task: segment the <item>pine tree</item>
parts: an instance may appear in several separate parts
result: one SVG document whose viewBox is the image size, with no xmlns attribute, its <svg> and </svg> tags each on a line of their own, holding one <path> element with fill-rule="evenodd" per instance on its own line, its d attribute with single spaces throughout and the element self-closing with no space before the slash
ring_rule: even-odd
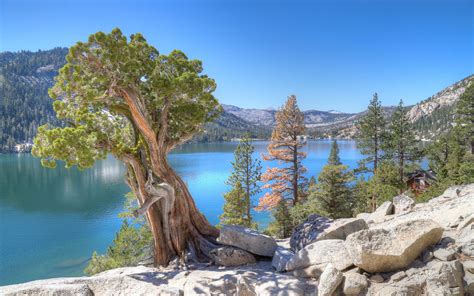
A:
<svg viewBox="0 0 474 296">
<path fill-rule="evenodd" d="M 470 147 L 471 154 L 474 154 L 474 81 L 471 81 L 470 85 L 464 91 L 456 105 L 455 113 L 455 117 L 456 127 L 459 131 L 460 135 L 465 142 L 465 146 Z"/>
<path fill-rule="evenodd" d="M 335 139 L 332 143 L 332 144 L 328 161 L 329 166 L 330 165 L 340 165 L 341 163 L 339 155 L 339 147 L 336 140 Z"/>
<path fill-rule="evenodd" d="M 368 157 L 361 161 L 361 170 L 367 170 L 366 164 L 372 164 L 372 172 L 374 176 L 378 168 L 382 153 L 382 147 L 384 143 L 386 135 L 386 121 L 384 116 L 384 112 L 377 94 L 375 93 L 368 107 L 367 113 L 365 114 L 357 124 L 360 133 L 357 139 L 357 145 L 363 155 L 368 155 Z M 371 206 L 372 210 L 375 210 L 377 202 L 375 194 L 371 198 Z"/>
<path fill-rule="evenodd" d="M 415 138 L 413 131 L 413 128 L 407 116 L 407 111 L 403 105 L 403 101 L 401 99 L 400 102 L 393 114 L 391 120 L 388 134 L 384 149 L 386 156 L 394 160 L 398 168 L 399 176 L 398 185 L 401 186 L 399 190 L 403 191 L 406 187 L 404 180 L 405 171 L 408 163 L 418 160 L 420 156 L 420 152 L 418 148 L 418 142 Z"/>
<path fill-rule="evenodd" d="M 220 221 L 219 225 L 239 225 L 247 227 L 251 226 L 246 216 L 246 207 L 247 207 L 245 195 L 245 191 L 243 188 L 241 183 L 237 181 L 230 191 L 224 194 L 225 203 L 223 209 L 223 213 L 219 217 Z"/>
<path fill-rule="evenodd" d="M 233 170 L 229 178 L 226 183 L 234 188 L 239 184 L 242 188 L 244 192 L 243 196 L 244 200 L 241 204 L 244 209 L 244 217 L 245 223 L 240 225 L 244 225 L 248 227 L 252 226 L 251 208 L 253 207 L 252 202 L 252 197 L 259 193 L 261 191 L 259 184 L 261 177 L 261 164 L 260 160 L 253 158 L 254 146 L 250 142 L 249 136 L 246 134 L 237 147 L 234 153 L 234 160 L 232 163 Z"/>
<path fill-rule="evenodd" d="M 292 222 L 289 209 L 290 205 L 287 200 L 281 199 L 276 206 L 272 211 L 273 216 L 275 221 L 272 221 L 268 227 L 267 231 L 273 236 L 280 238 L 286 238 L 290 236 L 293 228 Z"/>
<path fill-rule="evenodd" d="M 302 152 L 301 149 L 304 143 L 297 138 L 305 133 L 304 116 L 298 107 L 295 96 L 290 96 L 281 110 L 276 115 L 276 125 L 272 133 L 271 139 L 267 149 L 269 153 L 262 158 L 267 161 L 276 161 L 289 165 L 282 167 L 278 167 L 268 168 L 266 172 L 262 175 L 262 181 L 267 182 L 263 188 L 268 188 L 272 191 L 266 193 L 259 201 L 258 210 L 270 210 L 276 207 L 281 200 L 289 200 L 293 206 L 297 204 L 301 198 L 305 196 L 307 187 L 307 179 L 304 175 L 306 169 L 302 164 L 302 160 L 306 157 L 306 153 Z"/>
<path fill-rule="evenodd" d="M 328 160 L 328 164 L 324 166 L 318 177 L 318 183 L 316 186 L 316 190 L 311 193 L 309 199 L 315 201 L 319 210 L 319 214 L 330 217 L 335 219 L 352 216 L 352 209 L 353 204 L 349 184 L 353 179 L 353 174 L 349 171 L 347 166 L 341 164 L 339 157 L 339 152 L 337 142 L 334 140 L 331 150 L 330 156 Z"/>
</svg>

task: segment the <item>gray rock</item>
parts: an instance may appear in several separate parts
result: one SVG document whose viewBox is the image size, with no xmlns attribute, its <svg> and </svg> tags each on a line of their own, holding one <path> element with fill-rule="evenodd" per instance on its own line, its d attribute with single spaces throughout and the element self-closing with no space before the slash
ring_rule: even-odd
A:
<svg viewBox="0 0 474 296">
<path fill-rule="evenodd" d="M 390 276 L 390 280 L 394 282 L 398 282 L 399 281 L 407 276 L 405 272 L 404 271 L 400 271 Z"/>
<path fill-rule="evenodd" d="M 275 239 L 269 236 L 248 228 L 238 226 L 224 225 L 220 231 L 220 234 L 217 240 L 221 243 L 227 245 L 234 246 L 260 256 L 272 257 L 277 247 Z"/>
<path fill-rule="evenodd" d="M 307 218 L 304 222 L 296 227 L 290 239 L 290 245 L 293 251 L 297 251 L 314 242 L 329 239 L 340 239 L 345 240 L 348 235 L 357 231 L 368 228 L 367 224 L 364 219 L 358 218 L 351 218 L 334 220 L 314 214 Z"/>
<path fill-rule="evenodd" d="M 469 272 L 466 272 L 464 276 L 464 280 L 466 284 L 465 287 L 465 292 L 469 294 L 467 295 L 474 295 L 474 274 Z"/>
<path fill-rule="evenodd" d="M 311 278 L 318 279 L 322 273 L 324 265 L 312 265 L 305 268 L 300 269 L 296 269 L 292 271 L 288 272 L 292 275 L 296 277 L 305 278 Z"/>
<path fill-rule="evenodd" d="M 302 282 L 292 277 L 280 274 L 273 274 L 271 275 L 266 275 L 262 276 L 256 275 L 242 275 L 238 277 L 236 293 L 237 296 L 249 296 L 266 295 L 289 296 L 301 296 L 305 295 L 305 288 Z M 234 295 L 231 293 L 224 293 L 223 295 Z"/>
<path fill-rule="evenodd" d="M 442 236 L 443 228 L 433 221 L 425 219 L 409 220 L 393 225 L 389 228 L 374 228 L 357 232 L 348 236 L 346 240 L 346 247 L 355 265 L 371 273 L 378 272 L 387 272 L 401 269 L 408 266 L 425 248 L 438 242 Z"/>
<path fill-rule="evenodd" d="M 392 202 L 391 201 L 387 201 L 383 203 L 372 213 L 371 214 L 371 219 L 375 222 L 377 223 L 382 222 L 385 220 L 386 216 L 391 215 L 394 213 L 394 207 Z"/>
<path fill-rule="evenodd" d="M 469 272 L 474 274 L 474 260 L 470 260 L 462 262 L 464 271 Z"/>
<path fill-rule="evenodd" d="M 294 256 L 294 253 L 290 250 L 280 246 L 279 245 L 275 251 L 272 261 L 272 265 L 278 272 L 286 269 L 286 265 L 289 260 Z"/>
<path fill-rule="evenodd" d="M 346 295 L 360 295 L 363 291 L 367 289 L 368 283 L 367 284 L 367 279 L 365 276 L 355 272 L 350 272 L 352 273 L 345 273 L 344 276 L 345 277 L 343 287 L 343 293 Z"/>
<path fill-rule="evenodd" d="M 370 278 L 370 281 L 377 283 L 381 283 L 385 281 L 383 277 L 384 276 L 382 276 L 379 274 L 374 274 L 376 275 L 372 275 Z"/>
<path fill-rule="evenodd" d="M 394 211 L 396 215 L 397 214 L 405 212 L 409 212 L 415 205 L 416 204 L 414 200 L 405 194 L 404 193 L 394 197 L 392 202 L 394 207 Z"/>
<path fill-rule="evenodd" d="M 438 249 L 434 251 L 433 256 L 438 259 L 444 261 L 450 261 L 455 259 L 456 250 L 451 248 L 452 249 Z"/>
<path fill-rule="evenodd" d="M 11 292 L 1 293 L 1 295 L 8 296 L 24 295 L 47 296 L 83 296 L 94 296 L 94 293 L 92 292 L 87 284 L 50 284 L 52 285 L 47 285 L 27 286 L 21 289 L 16 290 Z"/>
<path fill-rule="evenodd" d="M 471 214 L 460 222 L 457 227 L 457 232 L 459 233 L 466 227 L 474 223 L 474 214 Z M 474 212 L 474 209 L 473 210 Z"/>
<path fill-rule="evenodd" d="M 210 253 L 213 258 L 214 264 L 222 266 L 236 266 L 256 263 L 255 257 L 250 253 L 244 250 L 235 247 L 229 246 L 224 246 L 213 249 Z"/>
<path fill-rule="evenodd" d="M 463 253 L 468 256 L 473 257 L 474 257 L 474 224 L 471 223 L 463 228 L 462 229 L 458 235 L 458 238 L 456 239 L 456 243 L 460 248 L 462 253 Z"/>
<path fill-rule="evenodd" d="M 321 275 L 318 286 L 318 296 L 332 296 L 342 282 L 344 277 L 342 273 L 331 264 L 328 264 Z"/>
<path fill-rule="evenodd" d="M 291 271 L 306 268 L 310 266 L 314 266 L 322 272 L 325 268 L 327 264 L 332 263 L 335 268 L 339 270 L 344 270 L 352 265 L 352 261 L 345 247 L 343 240 L 322 240 L 311 244 L 296 253 L 287 263 L 286 270 Z"/>
<path fill-rule="evenodd" d="M 426 280 L 427 286 L 427 291 L 428 295 L 444 295 L 439 293 L 446 291 L 450 291 L 450 288 L 454 288 L 458 287 L 463 288 L 462 275 L 463 274 L 462 265 L 458 260 L 447 262 L 437 262 L 430 270 L 428 276 Z"/>
</svg>

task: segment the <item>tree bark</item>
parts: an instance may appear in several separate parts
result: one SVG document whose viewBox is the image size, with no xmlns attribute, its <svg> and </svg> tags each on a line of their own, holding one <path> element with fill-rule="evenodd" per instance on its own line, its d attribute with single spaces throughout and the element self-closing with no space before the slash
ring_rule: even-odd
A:
<svg viewBox="0 0 474 296">
<path fill-rule="evenodd" d="M 132 89 L 126 89 L 121 92 L 130 110 L 134 126 L 139 130 L 147 145 L 147 150 L 141 153 L 149 156 L 149 160 L 128 156 L 124 157 L 124 161 L 129 164 L 132 171 L 129 175 L 129 184 L 139 200 L 141 206 L 145 204 L 147 200 L 154 197 L 153 192 L 159 184 L 153 185 L 153 174 L 157 177 L 159 182 L 163 182 L 170 185 L 174 190 L 174 199 L 169 209 L 164 198 L 158 203 L 154 203 L 147 209 L 147 216 L 154 239 L 155 265 L 161 265 L 166 266 L 174 256 L 184 257 L 188 250 L 192 258 L 200 260 L 210 259 L 209 251 L 216 246 L 216 238 L 219 233 L 198 210 L 184 182 L 175 172 L 168 163 L 167 156 L 171 144 L 167 142 L 168 132 L 168 114 L 169 102 L 165 102 L 161 114 L 161 124 L 157 133 L 152 128 L 147 119 L 145 108 L 141 105 L 137 93 Z M 149 171 L 148 178 L 144 175 Z"/>
</svg>

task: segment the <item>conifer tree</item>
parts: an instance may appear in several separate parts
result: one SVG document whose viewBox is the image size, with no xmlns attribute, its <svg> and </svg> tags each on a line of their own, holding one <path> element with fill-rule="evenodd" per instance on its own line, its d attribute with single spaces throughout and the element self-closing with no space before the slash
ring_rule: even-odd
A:
<svg viewBox="0 0 474 296">
<path fill-rule="evenodd" d="M 398 168 L 399 179 L 397 183 L 400 187 L 401 192 L 405 189 L 404 178 L 405 170 L 408 163 L 416 161 L 420 156 L 420 152 L 418 148 L 418 142 L 415 138 L 412 126 L 407 116 L 407 111 L 403 105 L 403 101 L 401 99 L 400 102 L 393 114 L 391 118 L 387 140 L 384 148 L 386 156 L 394 160 Z"/>
<path fill-rule="evenodd" d="M 459 131 L 460 135 L 465 142 L 465 145 L 469 148 L 470 146 L 470 153 L 474 155 L 474 79 L 460 97 L 456 105 L 455 113 L 455 117 L 456 127 Z"/>
<path fill-rule="evenodd" d="M 304 143 L 299 140 L 299 136 L 305 134 L 304 116 L 297 104 L 296 97 L 292 94 L 288 99 L 283 107 L 276 115 L 276 125 L 272 133 L 271 139 L 267 149 L 269 153 L 262 158 L 266 161 L 276 161 L 288 165 L 281 167 L 268 168 L 266 172 L 262 175 L 262 181 L 267 182 L 263 187 L 270 189 L 259 201 L 258 210 L 267 210 L 275 208 L 281 200 L 289 200 L 294 207 L 306 193 L 307 183 L 307 179 L 304 175 L 306 170 L 301 161 L 306 157 L 306 153 L 301 151 Z"/>
<path fill-rule="evenodd" d="M 246 194 L 243 188 L 241 183 L 237 181 L 234 185 L 230 191 L 224 194 L 225 203 L 223 209 L 223 213 L 219 217 L 220 221 L 219 225 L 238 225 L 248 227 L 252 226 L 249 222 L 246 216 L 246 210 L 247 206 L 246 201 Z"/>
<path fill-rule="evenodd" d="M 173 257 L 178 256 L 184 259 L 185 254 L 192 254 L 198 260 L 209 260 L 219 232 L 199 211 L 185 183 L 168 162 L 167 154 L 177 146 L 185 142 L 202 129 L 203 125 L 217 118 L 221 109 L 217 100 L 213 95 L 216 85 L 214 80 L 203 74 L 202 61 L 189 59 L 183 52 L 176 50 L 167 55 L 160 54 L 139 32 L 127 38 L 118 28 L 107 34 L 101 32 L 91 35 L 86 42 L 79 42 L 69 49 L 66 64 L 55 79 L 56 83 L 50 90 L 50 95 L 55 100 L 53 106 L 58 118 L 68 125 L 64 127 L 39 126 L 32 152 L 34 156 L 40 157 L 43 165 L 50 167 L 56 167 L 56 160 L 64 161 L 66 167 L 76 166 L 81 169 L 91 167 L 95 162 L 111 154 L 124 163 L 127 169 L 127 183 L 136 196 L 141 207 L 134 214 L 146 215 L 154 240 L 155 265 L 167 265 Z"/>
<path fill-rule="evenodd" d="M 386 135 L 386 121 L 384 116 L 384 112 L 377 94 L 375 93 L 368 107 L 367 113 L 365 114 L 357 124 L 359 131 L 359 135 L 357 139 L 357 145 L 362 154 L 369 156 L 361 161 L 361 170 L 367 170 L 366 164 L 372 164 L 372 172 L 374 176 L 377 171 L 382 153 L 382 148 Z M 371 206 L 372 210 L 375 210 L 377 203 L 376 197 L 374 194 L 371 198 Z"/>
<path fill-rule="evenodd" d="M 288 200 L 281 199 L 273 209 L 272 212 L 274 219 L 268 227 L 267 231 L 272 235 L 279 238 L 286 238 L 290 236 L 293 228 L 292 222 L 289 209 L 290 205 Z"/>
<path fill-rule="evenodd" d="M 334 141 L 331 150 L 330 156 L 328 160 L 328 164 L 324 166 L 318 177 L 318 183 L 316 186 L 316 190 L 311 193 L 309 199 L 314 201 L 318 205 L 315 207 L 319 210 L 319 214 L 330 217 L 334 219 L 352 216 L 352 206 L 353 204 L 349 184 L 353 179 L 353 174 L 349 171 L 347 166 L 341 164 L 339 157 L 338 146 L 336 141 Z"/>
<path fill-rule="evenodd" d="M 247 133 L 241 140 L 234 153 L 234 160 L 232 163 L 233 170 L 229 178 L 226 183 L 234 188 L 239 182 L 244 192 L 244 201 L 242 205 L 244 208 L 245 222 L 246 227 L 251 227 L 252 223 L 251 208 L 253 207 L 252 202 L 252 197 L 259 193 L 261 190 L 259 184 L 261 177 L 261 168 L 262 168 L 260 160 L 253 158 L 252 153 L 253 155 L 255 149 L 251 142 Z"/>
</svg>

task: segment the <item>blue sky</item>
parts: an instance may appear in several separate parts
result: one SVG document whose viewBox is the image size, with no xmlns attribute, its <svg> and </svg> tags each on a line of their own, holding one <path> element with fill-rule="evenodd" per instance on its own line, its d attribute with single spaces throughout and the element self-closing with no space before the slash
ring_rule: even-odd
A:
<svg viewBox="0 0 474 296">
<path fill-rule="evenodd" d="M 58 46 L 69 46 L 78 41 L 85 41 L 88 35 L 97 31 L 109 32 L 113 27 L 120 27 L 127 35 L 140 31 L 160 52 L 167 53 L 175 48 L 183 50 L 189 57 L 202 59 L 207 74 L 214 78 L 219 86 L 215 94 L 222 103 L 254 108 L 279 107 L 289 94 L 297 94 L 301 109 L 334 110 L 357 113 L 365 108 L 374 92 L 378 92 L 384 105 L 394 105 L 402 98 L 406 104 L 414 104 L 474 72 L 474 1 L 449 0 L 443 1 L 414 0 L 410 1 L 349 1 L 345 0 L 321 1 L 153 1 L 110 1 L 74 0 L 50 1 L 0 0 L 0 51 L 6 51 L 49 49 Z"/>
</svg>

